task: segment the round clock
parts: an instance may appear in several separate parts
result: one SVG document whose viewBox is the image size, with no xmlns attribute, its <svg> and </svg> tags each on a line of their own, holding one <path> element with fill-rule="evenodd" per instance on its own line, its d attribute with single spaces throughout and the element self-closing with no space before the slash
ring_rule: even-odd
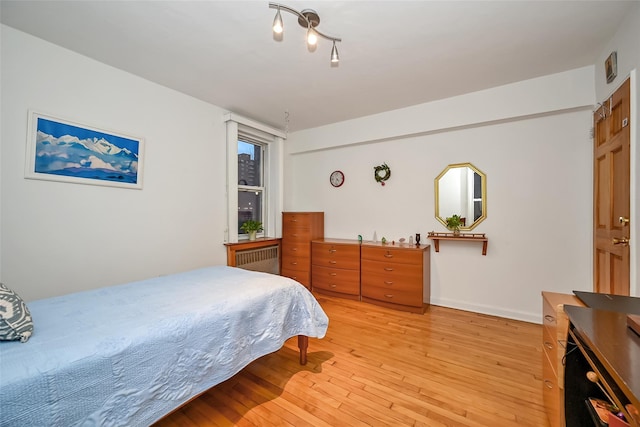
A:
<svg viewBox="0 0 640 427">
<path fill-rule="evenodd" d="M 337 170 L 333 172 L 332 172 L 330 176 L 330 183 L 335 187 L 340 187 L 344 182 L 344 175 L 342 171 Z"/>
</svg>

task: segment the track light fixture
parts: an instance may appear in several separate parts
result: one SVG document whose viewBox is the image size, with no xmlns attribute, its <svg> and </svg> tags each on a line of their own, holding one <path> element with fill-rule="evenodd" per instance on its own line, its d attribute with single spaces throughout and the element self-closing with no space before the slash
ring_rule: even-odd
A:
<svg viewBox="0 0 640 427">
<path fill-rule="evenodd" d="M 341 38 L 329 36 L 318 31 L 316 27 L 320 24 L 320 19 L 316 11 L 309 9 L 305 9 L 301 11 L 296 10 L 284 5 L 276 3 L 269 3 L 269 8 L 277 9 L 276 15 L 274 19 L 273 28 L 274 34 L 282 34 L 284 26 L 281 14 L 281 10 L 285 11 L 297 16 L 299 25 L 307 30 L 306 37 L 307 44 L 311 47 L 316 45 L 319 37 L 329 40 L 333 42 L 330 59 L 332 64 L 339 64 L 339 57 L 336 42 L 342 42 Z"/>
</svg>

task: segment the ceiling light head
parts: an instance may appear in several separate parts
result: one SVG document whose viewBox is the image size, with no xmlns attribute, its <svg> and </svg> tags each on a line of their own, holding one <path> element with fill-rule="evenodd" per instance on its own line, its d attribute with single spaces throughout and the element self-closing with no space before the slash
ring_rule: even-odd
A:
<svg viewBox="0 0 640 427">
<path fill-rule="evenodd" d="M 283 31 L 283 23 L 280 11 L 280 7 L 279 6 L 274 20 L 273 27 L 273 32 L 276 34 L 281 34 Z"/>
<path fill-rule="evenodd" d="M 309 46 L 315 46 L 317 43 L 318 38 L 316 33 L 313 28 L 310 25 L 307 32 L 307 42 Z"/>
<path fill-rule="evenodd" d="M 338 51 L 337 49 L 335 39 L 333 42 L 333 45 L 331 53 L 331 62 L 332 64 L 336 64 L 339 63 L 339 58 Z"/>
</svg>

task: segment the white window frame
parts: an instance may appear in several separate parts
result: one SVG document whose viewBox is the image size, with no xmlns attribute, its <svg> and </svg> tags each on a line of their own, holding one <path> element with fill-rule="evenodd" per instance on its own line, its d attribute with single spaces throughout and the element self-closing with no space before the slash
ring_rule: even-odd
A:
<svg viewBox="0 0 640 427">
<path fill-rule="evenodd" d="M 251 185 L 245 185 L 238 183 L 237 187 L 239 192 L 257 192 L 261 193 L 262 199 L 260 217 L 263 221 L 268 218 L 267 211 L 267 207 L 268 193 L 266 179 L 267 173 L 268 145 L 262 141 L 257 141 L 250 137 L 247 137 L 243 132 L 239 131 L 238 140 L 236 144 L 240 141 L 259 147 L 261 152 L 260 155 L 261 162 L 260 167 L 260 177 L 259 181 L 261 185 L 257 186 Z M 248 239 L 248 233 L 238 234 L 238 239 Z M 258 237 L 263 237 L 267 235 L 266 227 L 263 231 L 257 234 Z M 236 165 L 238 164 L 236 159 Z"/>
<path fill-rule="evenodd" d="M 282 131 L 275 129 L 233 113 L 229 113 L 224 116 L 227 133 L 227 219 L 225 234 L 225 242 L 232 243 L 237 243 L 240 237 L 247 237 L 238 233 L 238 191 L 242 186 L 238 185 L 238 141 L 241 134 L 247 137 L 251 142 L 264 144 L 263 159 L 263 229 L 263 235 L 267 237 L 281 237 L 281 213 L 283 209 L 283 142 L 286 136 Z"/>
</svg>

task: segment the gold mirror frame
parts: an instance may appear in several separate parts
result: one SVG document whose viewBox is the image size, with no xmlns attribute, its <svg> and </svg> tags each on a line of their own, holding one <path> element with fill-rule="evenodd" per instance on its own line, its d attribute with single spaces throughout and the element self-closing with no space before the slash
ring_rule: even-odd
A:
<svg viewBox="0 0 640 427">
<path fill-rule="evenodd" d="M 460 227 L 460 230 L 472 230 L 486 218 L 486 175 L 470 163 L 449 164 L 435 179 L 435 218 L 446 227 L 446 218 L 451 216 L 457 214 L 466 219 L 465 225 Z M 453 188 L 456 184 L 455 176 L 454 172 L 445 178 L 446 173 L 461 168 L 467 168 L 467 182 L 471 181 L 471 189 L 468 185 L 460 183 L 461 179 L 458 179 L 457 184 L 459 192 L 456 194 Z M 476 173 L 480 178 L 481 193 L 481 200 L 474 197 L 475 178 Z M 466 192 L 466 206 L 462 208 L 463 192 Z M 479 206 L 481 211 L 474 214 L 475 208 Z M 450 188 L 440 189 L 440 183 Z M 452 207 L 455 203 L 458 203 L 458 209 Z M 474 218 L 473 222 L 469 223 L 468 218 Z M 443 197 L 442 204 L 442 215 L 441 212 L 441 196 Z M 471 210 L 471 215 L 466 214 Z M 444 200 L 445 196 L 448 200 Z M 452 201 L 456 198 L 456 202 Z"/>
</svg>

